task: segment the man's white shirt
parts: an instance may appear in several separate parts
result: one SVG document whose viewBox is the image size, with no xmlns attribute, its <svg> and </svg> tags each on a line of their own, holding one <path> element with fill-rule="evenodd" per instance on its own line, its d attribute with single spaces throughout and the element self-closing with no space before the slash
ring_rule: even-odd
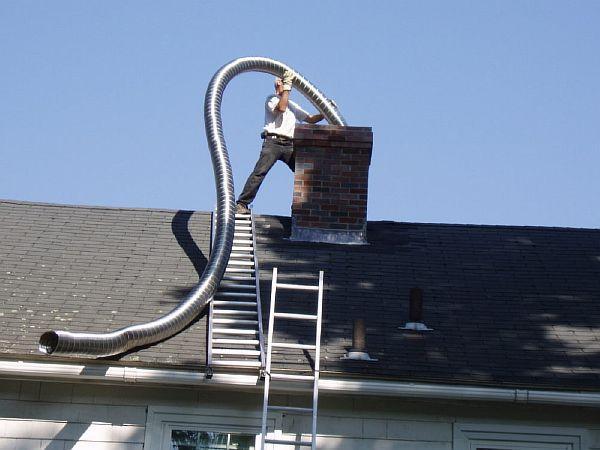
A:
<svg viewBox="0 0 600 450">
<path fill-rule="evenodd" d="M 264 130 L 267 132 L 293 138 L 296 121 L 305 121 L 309 114 L 298 105 L 290 100 L 288 100 L 288 106 L 284 112 L 281 112 L 276 109 L 280 99 L 277 95 L 271 95 L 267 97 L 265 104 L 265 121 Z"/>
</svg>

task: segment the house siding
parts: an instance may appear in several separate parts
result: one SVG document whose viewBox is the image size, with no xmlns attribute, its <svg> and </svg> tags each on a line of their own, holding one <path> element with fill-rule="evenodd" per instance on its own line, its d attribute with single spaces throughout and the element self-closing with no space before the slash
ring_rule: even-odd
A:
<svg viewBox="0 0 600 450">
<path fill-rule="evenodd" d="M 262 396 L 258 393 L 242 392 L 212 388 L 185 389 L 154 387 L 7 380 L 0 382 L 0 450 L 33 449 L 117 449 L 136 450 L 144 448 L 148 410 L 163 407 L 173 410 L 197 411 L 207 417 L 221 412 L 234 411 L 241 416 L 254 418 L 258 428 Z M 453 450 L 453 428 L 456 423 L 465 422 L 504 425 L 508 431 L 513 426 L 534 426 L 551 432 L 566 427 L 579 430 L 583 437 L 581 449 L 600 450 L 600 411 L 592 408 L 541 406 L 493 403 L 434 401 L 410 401 L 387 397 L 335 396 L 325 395 L 321 397 L 319 413 L 319 448 L 331 450 L 379 449 Z M 310 417 L 297 415 L 283 415 L 275 422 L 285 437 L 298 438 L 310 430 Z M 279 404 L 300 405 L 302 399 L 291 395 L 278 395 L 273 401 Z"/>
</svg>

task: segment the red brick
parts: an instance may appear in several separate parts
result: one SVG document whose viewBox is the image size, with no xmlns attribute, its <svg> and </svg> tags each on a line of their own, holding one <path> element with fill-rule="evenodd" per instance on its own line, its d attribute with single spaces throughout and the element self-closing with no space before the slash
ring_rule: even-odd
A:
<svg viewBox="0 0 600 450">
<path fill-rule="evenodd" d="M 366 206 L 369 166 L 371 157 L 372 135 L 370 128 L 362 127 L 352 127 L 308 125 L 297 125 L 295 137 L 296 163 L 298 168 L 295 173 L 293 212 L 297 226 L 347 230 L 362 230 L 366 222 Z"/>
</svg>

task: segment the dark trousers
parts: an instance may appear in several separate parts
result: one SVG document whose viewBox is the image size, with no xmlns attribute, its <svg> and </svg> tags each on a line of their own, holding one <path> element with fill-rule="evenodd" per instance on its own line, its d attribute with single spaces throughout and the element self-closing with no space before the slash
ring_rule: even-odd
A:
<svg viewBox="0 0 600 450">
<path fill-rule="evenodd" d="M 246 205 L 250 204 L 254 199 L 266 175 L 278 159 L 285 162 L 292 171 L 292 173 L 295 169 L 295 157 L 293 151 L 293 146 L 291 142 L 284 142 L 274 139 L 266 138 L 263 142 L 260 156 L 255 166 L 253 171 L 248 178 L 241 193 L 238 198 L 237 202 Z"/>
</svg>

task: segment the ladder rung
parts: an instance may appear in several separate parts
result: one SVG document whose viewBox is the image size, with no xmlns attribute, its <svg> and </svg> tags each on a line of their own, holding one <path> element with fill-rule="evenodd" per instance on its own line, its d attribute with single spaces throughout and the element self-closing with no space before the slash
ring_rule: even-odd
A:
<svg viewBox="0 0 600 450">
<path fill-rule="evenodd" d="M 235 231 L 245 231 L 250 232 L 252 227 L 245 224 L 244 225 L 240 224 L 235 224 Z"/>
<path fill-rule="evenodd" d="M 225 324 L 229 324 L 236 325 L 234 324 L 245 325 L 258 325 L 258 321 L 256 320 L 235 319 L 223 318 L 213 318 L 213 323 Z"/>
<path fill-rule="evenodd" d="M 230 256 L 230 261 L 233 259 L 239 258 L 246 259 L 251 259 L 253 258 L 253 254 L 249 253 L 231 253 Z"/>
<path fill-rule="evenodd" d="M 235 213 L 235 218 L 250 218 L 251 216 L 251 214 L 247 213 L 241 214 L 243 213 Z"/>
<path fill-rule="evenodd" d="M 312 375 L 297 375 L 277 373 L 272 373 L 271 371 L 270 375 L 271 379 L 276 380 L 302 381 L 312 381 L 316 378 Z"/>
<path fill-rule="evenodd" d="M 247 266 L 253 266 L 255 262 L 251 261 L 246 261 L 232 260 L 230 259 L 227 266 L 232 265 L 240 266 L 238 265 Z"/>
<path fill-rule="evenodd" d="M 277 312 L 273 315 L 278 318 L 305 320 L 317 320 L 318 316 L 316 315 L 301 314 L 291 313 L 277 313 Z"/>
<path fill-rule="evenodd" d="M 271 347 L 284 348 L 304 349 L 309 350 L 316 350 L 316 345 L 299 344 L 289 343 L 280 343 L 272 342 Z"/>
<path fill-rule="evenodd" d="M 236 360 L 225 360 L 213 359 L 212 365 L 217 366 L 217 365 L 222 366 L 229 366 L 250 367 L 260 367 L 261 363 L 258 361 Z"/>
<path fill-rule="evenodd" d="M 254 273 L 255 271 L 254 269 L 250 269 L 233 267 L 227 267 L 225 271 L 225 272 L 236 273 Z"/>
<path fill-rule="evenodd" d="M 235 339 L 217 338 L 213 338 L 212 341 L 214 344 L 218 344 L 241 345 L 259 345 L 259 340 L 249 339 Z"/>
<path fill-rule="evenodd" d="M 233 289 L 256 289 L 256 288 L 255 284 L 243 284 L 237 283 L 223 282 L 223 280 L 220 284 L 220 287 L 225 287 Z"/>
<path fill-rule="evenodd" d="M 241 232 L 234 232 L 234 243 L 239 243 L 243 242 L 252 241 L 252 235 L 251 233 Z M 240 238 L 246 238 L 244 239 L 238 239 Z"/>
<path fill-rule="evenodd" d="M 232 306 L 255 307 L 257 304 L 257 302 L 245 301 L 237 301 L 217 300 L 213 300 L 212 302 L 214 306 Z"/>
<path fill-rule="evenodd" d="M 282 283 L 277 283 L 275 287 L 285 289 L 304 290 L 317 291 L 319 290 L 319 286 L 302 285 L 298 284 Z"/>
<path fill-rule="evenodd" d="M 269 411 L 270 410 L 279 411 L 290 412 L 303 413 L 307 413 L 312 414 L 312 408 L 301 407 L 279 406 L 268 406 Z"/>
<path fill-rule="evenodd" d="M 217 292 L 214 297 L 227 297 L 246 298 L 256 298 L 256 293 L 242 292 Z"/>
<path fill-rule="evenodd" d="M 256 278 L 251 276 L 241 276 L 231 275 L 225 274 L 222 279 L 223 281 L 227 281 L 231 280 L 232 281 L 256 281 Z"/>
<path fill-rule="evenodd" d="M 257 311 L 240 310 L 236 310 L 222 309 L 224 310 L 217 309 L 213 309 L 213 314 L 226 315 L 242 315 L 246 316 L 251 315 L 255 316 L 257 315 Z"/>
<path fill-rule="evenodd" d="M 227 355 L 237 355 L 252 356 L 256 356 L 260 355 L 260 351 L 256 350 L 234 349 L 213 348 L 212 351 L 214 354 Z"/>
<path fill-rule="evenodd" d="M 253 246 L 246 245 L 244 246 L 234 246 L 232 247 L 232 251 L 251 251 L 253 250 Z"/>
<path fill-rule="evenodd" d="M 292 445 L 301 446 L 305 446 L 309 447 L 312 446 L 312 443 L 308 441 L 285 440 L 283 439 L 265 439 L 265 443 L 272 444 Z"/>
<path fill-rule="evenodd" d="M 258 331 L 254 329 L 249 329 L 229 328 L 213 328 L 213 335 L 216 334 L 240 335 L 257 335 Z"/>
</svg>

